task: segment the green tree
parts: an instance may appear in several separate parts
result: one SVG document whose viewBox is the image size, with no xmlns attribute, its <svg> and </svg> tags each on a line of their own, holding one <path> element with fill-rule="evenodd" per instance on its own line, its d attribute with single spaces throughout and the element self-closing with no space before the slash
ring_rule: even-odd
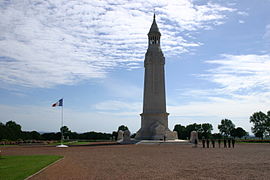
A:
<svg viewBox="0 0 270 180">
<path fill-rule="evenodd" d="M 227 119 L 223 119 L 222 121 L 221 119 L 221 123 L 222 124 L 218 125 L 218 128 L 221 134 L 223 134 L 225 136 L 229 136 L 231 131 L 235 128 L 235 126 L 232 122 L 231 120 Z"/>
<path fill-rule="evenodd" d="M 199 124 L 194 123 L 194 124 L 187 125 L 186 128 L 187 134 L 189 139 L 190 137 L 190 133 L 193 131 L 197 131 L 198 133 L 199 139 L 201 136 L 202 130 L 202 126 L 203 125 Z"/>
<path fill-rule="evenodd" d="M 61 133 L 60 132 L 56 133 L 52 133 L 54 132 L 50 133 L 45 133 L 41 135 L 42 139 L 45 140 L 59 140 L 61 137 Z"/>
<path fill-rule="evenodd" d="M 178 139 L 187 139 L 188 136 L 185 126 L 183 126 L 180 124 L 176 124 L 173 130 L 174 131 L 176 131 L 178 135 Z"/>
<path fill-rule="evenodd" d="M 74 132 L 72 132 L 69 134 L 69 138 L 72 139 L 79 139 L 79 138 L 78 135 L 79 137 L 78 133 Z"/>
<path fill-rule="evenodd" d="M 223 136 L 219 133 L 214 133 L 213 135 L 212 133 L 212 138 L 215 139 L 222 139 Z"/>
<path fill-rule="evenodd" d="M 256 137 L 259 137 L 263 139 L 263 136 L 268 133 L 269 135 L 270 133 L 270 111 L 266 112 L 268 113 L 266 114 L 260 111 L 259 112 L 255 112 L 251 117 L 250 115 L 250 122 L 253 123 L 252 131 Z"/>
<path fill-rule="evenodd" d="M 122 125 L 118 127 L 118 131 L 121 130 L 123 131 L 128 130 L 128 127 L 123 125 Z"/>
<path fill-rule="evenodd" d="M 255 136 L 255 137 L 259 137 L 259 138 L 263 139 L 264 133 L 265 132 L 258 130 L 260 131 L 253 132 Z"/>
<path fill-rule="evenodd" d="M 3 123 L 0 122 L 0 140 L 7 139 L 9 138 L 7 136 L 8 134 L 6 127 Z"/>
<path fill-rule="evenodd" d="M 270 111 L 268 111 L 267 114 L 268 118 L 265 124 L 266 126 L 266 130 L 268 133 L 269 136 L 270 134 Z"/>
<path fill-rule="evenodd" d="M 64 126 L 60 128 L 60 132 L 63 132 L 63 136 L 66 137 L 71 135 L 71 132 L 67 126 Z"/>
<path fill-rule="evenodd" d="M 36 140 L 40 140 L 41 138 L 40 132 L 39 134 L 37 131 L 32 131 L 30 132 L 32 139 Z"/>
<path fill-rule="evenodd" d="M 79 134 L 80 139 L 84 139 L 95 140 L 110 140 L 110 139 L 112 135 L 113 134 L 110 134 L 98 132 L 90 131 L 92 132 L 88 132 L 81 134 Z"/>
<path fill-rule="evenodd" d="M 241 138 L 247 135 L 248 134 L 243 128 L 239 127 L 236 128 L 234 128 L 230 133 L 232 137 L 233 135 L 234 139 L 236 137 Z"/>
<path fill-rule="evenodd" d="M 15 131 L 20 132 L 21 132 L 21 126 L 15 122 L 13 121 L 9 121 L 6 123 L 6 127 L 10 128 Z"/>
<path fill-rule="evenodd" d="M 113 131 L 112 134 L 112 138 L 113 140 L 117 140 L 118 133 L 115 131 Z"/>
<path fill-rule="evenodd" d="M 5 126 L 7 131 L 7 139 L 12 140 L 16 140 L 21 138 L 22 130 L 21 132 L 21 127 L 18 123 L 17 125 L 16 122 L 12 121 L 8 121 Z"/>
<path fill-rule="evenodd" d="M 208 123 L 205 123 L 201 125 L 202 129 L 202 136 L 206 137 L 204 138 L 209 138 L 211 135 L 212 129 L 213 131 L 213 126 L 212 125 Z"/>
</svg>

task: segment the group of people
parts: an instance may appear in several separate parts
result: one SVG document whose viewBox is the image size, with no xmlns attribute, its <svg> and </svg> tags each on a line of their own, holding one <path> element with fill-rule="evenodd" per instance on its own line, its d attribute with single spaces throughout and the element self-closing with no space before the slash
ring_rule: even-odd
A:
<svg viewBox="0 0 270 180">
<path fill-rule="evenodd" d="M 217 140 L 219 149 L 221 146 L 221 142 L 223 141 L 224 148 L 232 148 L 230 147 L 234 148 L 235 144 L 235 139 L 222 139 L 224 140 L 219 139 Z M 216 148 L 215 147 L 216 140 L 214 139 L 204 139 L 203 137 L 202 142 L 203 149 L 204 148 L 209 148 L 210 146 L 210 141 L 212 145 L 212 148 Z"/>
</svg>

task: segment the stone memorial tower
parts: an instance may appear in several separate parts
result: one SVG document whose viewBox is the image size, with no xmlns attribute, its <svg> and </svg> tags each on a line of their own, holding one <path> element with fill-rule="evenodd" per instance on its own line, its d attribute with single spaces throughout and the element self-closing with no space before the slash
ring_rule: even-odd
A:
<svg viewBox="0 0 270 180">
<path fill-rule="evenodd" d="M 166 138 L 167 139 L 177 139 L 177 134 L 173 132 L 168 129 L 168 117 L 169 113 L 166 112 L 166 106 L 165 83 L 165 77 L 164 70 L 165 58 L 160 47 L 160 40 L 161 34 L 156 23 L 155 14 L 154 15 L 153 22 L 148 35 L 148 47 L 147 51 L 145 55 L 144 65 L 145 69 L 144 90 L 143 109 L 143 113 L 139 115 L 141 115 L 141 126 L 140 130 L 136 134 L 136 140 L 158 140 Z"/>
</svg>

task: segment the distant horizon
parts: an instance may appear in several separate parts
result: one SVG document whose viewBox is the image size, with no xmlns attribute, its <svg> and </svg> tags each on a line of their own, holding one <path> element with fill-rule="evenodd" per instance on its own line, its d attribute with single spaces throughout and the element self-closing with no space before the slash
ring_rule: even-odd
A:
<svg viewBox="0 0 270 180">
<path fill-rule="evenodd" d="M 82 132 L 78 131 L 74 131 L 67 126 L 68 128 L 71 132 L 82 133 L 88 132 L 107 133 L 117 132 L 118 128 L 123 125 L 125 126 L 126 125 L 122 124 L 120 125 L 116 128 L 116 129 L 111 132 L 96 131 L 92 130 L 84 131 Z M 48 133 L 59 133 L 60 131 L 60 126 L 58 132 L 57 130 L 55 131 L 46 131 L 30 130 L 24 130 L 24 128 L 19 124 L 21 127 L 22 131 L 31 132 L 31 131 L 35 131 L 41 134 Z M 247 131 L 248 132 L 248 136 L 250 137 L 254 137 L 256 136 L 252 133 L 250 133 Z M 190 124 L 185 125 L 179 124 L 174 124 L 177 125 L 181 125 L 186 127 L 186 126 L 194 124 L 199 124 L 197 123 L 192 123 Z M 216 133 L 220 133 L 219 129 L 218 131 L 214 132 L 215 131 L 210 132 L 213 134 Z M 131 135 L 137 133 L 135 132 L 131 132 Z M 17 124 L 18 124 L 15 120 L 14 122 Z M 238 126 L 235 126 L 235 128 L 238 128 Z M 173 131 L 174 129 L 175 128 L 170 129 Z M 0 123 L 4 123 L 2 122 L 0 121 Z M 203 122 L 202 124 L 204 124 Z M 65 124 L 64 126 L 66 126 Z M 214 127 L 213 128 L 214 130 Z"/>
<path fill-rule="evenodd" d="M 82 132 L 73 131 L 68 127 L 71 132 L 74 132 L 80 134 L 90 132 L 102 133 L 111 134 L 114 132 L 118 132 L 117 131 L 118 128 L 111 132 L 109 132 L 95 131 L 91 130 Z M 35 131 L 39 133 L 39 134 L 52 133 L 61 133 L 60 131 L 60 127 L 58 131 L 39 131 L 35 130 L 27 131 L 23 130 L 23 126 L 22 128 L 22 131 L 27 132 Z M 252 132 L 250 135 L 250 133 L 246 136 L 251 137 L 256 137 Z M 221 133 L 219 132 L 212 132 L 212 134 L 217 133 Z M 137 132 L 133 132 L 133 134 L 131 131 L 131 135 L 136 133 Z M 193 122 L 192 124 L 188 124 L 190 125 L 194 124 Z M 120 124 L 119 126 L 121 126 Z M 236 126 L 235 128 L 237 128 Z"/>
<path fill-rule="evenodd" d="M 265 113 L 270 110 L 270 70 L 270 21 L 269 0 L 263 0 L 256 2 L 251 0 L 205 1 L 191 0 L 153 1 L 155 0 L 110 2 L 101 0 L 85 1 L 73 1 L 63 0 L 55 2 L 39 1 L 35 2 L 27 1 L 6 1 L 0 2 L 0 19 L 0 122 L 14 121 L 21 125 L 25 131 L 57 131 L 60 127 L 60 109 L 50 107 L 60 99 L 64 97 L 64 125 L 68 126 L 72 131 L 81 132 L 93 131 L 100 132 L 112 132 L 122 124 L 128 126 L 132 133 L 139 131 L 141 120 L 139 115 L 142 111 L 144 72 L 144 58 L 147 48 L 147 37 L 152 21 L 155 8 L 156 21 L 161 33 L 161 48 L 165 57 L 165 72 L 166 94 L 169 127 L 172 131 L 176 124 L 186 125 L 194 123 L 211 123 L 214 128 L 213 132 L 218 132 L 217 126 L 224 118 L 232 120 L 236 127 L 241 127 L 251 134 L 252 125 L 249 121 L 249 117 L 254 113 L 260 111 Z"/>
</svg>

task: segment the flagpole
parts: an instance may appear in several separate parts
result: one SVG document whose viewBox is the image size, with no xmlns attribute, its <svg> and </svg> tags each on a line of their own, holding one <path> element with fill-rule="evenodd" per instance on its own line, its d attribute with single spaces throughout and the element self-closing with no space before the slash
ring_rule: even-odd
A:
<svg viewBox="0 0 270 180">
<path fill-rule="evenodd" d="M 61 113 L 61 129 L 60 127 L 61 133 L 61 145 L 57 145 L 56 147 L 68 147 L 68 146 L 63 144 L 64 139 L 64 135 L 63 132 L 64 134 L 63 129 L 63 119 L 64 121 L 63 115 L 64 117 L 63 110 L 63 99 L 64 98 L 60 99 L 57 103 L 53 104 L 53 107 L 58 106 L 62 106 Z"/>
<path fill-rule="evenodd" d="M 63 106 L 62 104 L 61 118 L 61 145 L 63 145 Z"/>
</svg>

